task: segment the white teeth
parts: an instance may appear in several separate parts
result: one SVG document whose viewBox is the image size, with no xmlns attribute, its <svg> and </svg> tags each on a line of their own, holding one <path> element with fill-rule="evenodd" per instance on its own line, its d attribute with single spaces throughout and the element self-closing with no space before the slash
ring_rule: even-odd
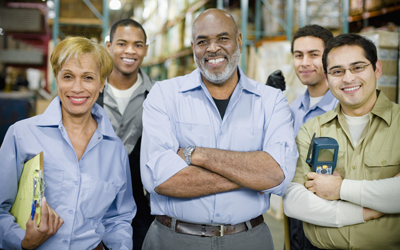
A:
<svg viewBox="0 0 400 250">
<path fill-rule="evenodd" d="M 131 62 L 130 63 L 137 61 L 134 59 L 123 58 L 122 60 L 127 62 Z"/>
<path fill-rule="evenodd" d="M 225 58 L 220 58 L 218 59 L 214 59 L 207 61 L 212 64 L 217 64 L 223 61 L 224 59 Z"/>
<path fill-rule="evenodd" d="M 358 87 L 348 88 L 344 88 L 343 91 L 352 91 L 357 89 L 361 87 L 362 86 L 356 86 Z"/>
<path fill-rule="evenodd" d="M 86 99 L 87 98 L 73 98 L 71 97 L 72 100 L 80 102 L 78 101 L 82 101 Z"/>
</svg>

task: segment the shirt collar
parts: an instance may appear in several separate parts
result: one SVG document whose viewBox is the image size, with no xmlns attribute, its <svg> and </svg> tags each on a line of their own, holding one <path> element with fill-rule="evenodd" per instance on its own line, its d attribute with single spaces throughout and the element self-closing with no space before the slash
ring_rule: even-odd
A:
<svg viewBox="0 0 400 250">
<path fill-rule="evenodd" d="M 391 115 L 392 103 L 381 90 L 376 90 L 377 92 L 377 100 L 371 112 L 372 114 L 377 116 L 383 119 L 390 127 L 391 123 Z M 332 112 L 327 112 L 325 116 L 321 116 L 321 125 L 322 125 L 329 122 L 338 116 L 341 111 L 341 107 L 340 103 L 339 103 Z"/>
<path fill-rule="evenodd" d="M 335 100 L 335 98 L 331 92 L 329 88 L 328 90 L 324 95 L 322 99 L 315 105 L 314 109 L 317 107 L 321 109 L 325 112 L 332 110 L 332 105 L 334 104 Z M 308 110 L 309 109 L 311 108 L 309 107 L 310 101 L 310 96 L 308 90 L 309 89 L 307 89 L 304 94 L 303 98 L 300 104 L 300 107 L 303 107 Z"/>
<path fill-rule="evenodd" d="M 389 127 L 391 124 L 392 116 L 391 112 L 393 103 L 389 100 L 385 94 L 380 90 L 376 90 L 377 92 L 377 100 L 371 112 L 372 114 L 377 116 L 383 119 L 388 125 Z"/>
<path fill-rule="evenodd" d="M 43 114 L 41 115 L 36 124 L 36 126 L 58 126 L 62 124 L 62 120 L 61 103 L 59 96 L 56 96 L 53 100 Z M 112 137 L 116 137 L 110 121 L 109 121 L 108 117 L 103 108 L 101 108 L 96 102 L 92 108 L 91 112 L 98 125 L 98 131 L 105 136 Z"/>
<path fill-rule="evenodd" d="M 201 72 L 198 68 L 189 74 L 189 79 L 193 79 L 193 80 L 185 82 L 182 86 L 179 91 L 182 92 L 192 90 L 197 88 L 201 88 L 202 85 L 204 85 L 201 75 Z M 257 83 L 251 80 L 247 77 L 245 75 L 239 66 L 237 66 L 239 74 L 239 80 L 238 85 L 245 90 L 251 93 L 258 95 L 260 95 L 260 91 L 256 88 L 255 83 Z"/>
</svg>

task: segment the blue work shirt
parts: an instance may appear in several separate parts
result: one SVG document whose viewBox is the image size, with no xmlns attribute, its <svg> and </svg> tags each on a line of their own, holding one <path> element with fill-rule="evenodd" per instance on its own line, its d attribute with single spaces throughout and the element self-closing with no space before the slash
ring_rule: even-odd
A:
<svg viewBox="0 0 400 250">
<path fill-rule="evenodd" d="M 43 114 L 17 122 L 9 128 L 0 150 L 0 205 L 0 249 L 21 249 L 21 242 L 25 235 L 25 231 L 14 222 L 14 218 L 9 212 L 18 191 L 18 182 L 22 172 L 24 163 L 40 152 L 44 152 L 44 179 L 47 185 L 45 192 L 46 199 L 51 208 L 63 219 L 64 223 L 55 234 L 36 249 L 93 249 L 102 241 L 111 249 L 133 249 L 131 221 L 136 213 L 136 207 L 132 194 L 129 163 L 127 153 L 121 141 L 116 135 L 104 110 L 95 103 L 91 112 L 98 125 L 83 155 L 79 161 L 62 122 L 60 99 L 56 97 Z"/>
<path fill-rule="evenodd" d="M 291 103 L 290 108 L 294 121 L 294 132 L 296 136 L 297 134 L 303 124 L 309 120 L 315 117 L 323 114 L 334 109 L 339 101 L 334 97 L 329 89 L 328 90 L 323 97 L 317 104 L 310 108 L 310 96 L 307 88 L 304 94 L 297 98 Z"/>
<path fill-rule="evenodd" d="M 287 100 L 281 91 L 249 79 L 239 68 L 240 79 L 232 94 L 223 119 L 208 90 L 202 80 L 200 71 L 197 69 L 187 75 L 156 83 L 144 103 L 142 147 L 141 156 L 141 175 L 144 186 L 151 194 L 151 209 L 153 215 L 166 215 L 190 222 L 210 224 L 234 224 L 246 221 L 256 217 L 264 213 L 269 209 L 271 193 L 282 196 L 286 188 L 290 183 L 294 175 L 298 155 L 293 128 L 293 123 Z M 271 155 L 280 166 L 285 176 L 284 181 L 279 185 L 268 190 L 261 194 L 257 191 L 246 188 L 195 198 L 174 198 L 157 194 L 154 189 L 181 170 L 188 166 L 185 162 L 177 153 L 178 149 L 190 145 L 234 151 L 264 151 Z"/>
</svg>

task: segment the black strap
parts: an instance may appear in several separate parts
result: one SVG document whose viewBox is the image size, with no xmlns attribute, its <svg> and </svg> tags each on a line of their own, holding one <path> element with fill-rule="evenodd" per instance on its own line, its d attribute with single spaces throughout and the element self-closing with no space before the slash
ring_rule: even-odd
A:
<svg viewBox="0 0 400 250">
<path fill-rule="evenodd" d="M 100 105 L 102 107 L 104 107 L 104 89 L 103 87 L 103 91 L 99 93 L 98 99 L 97 99 L 96 103 Z"/>
</svg>

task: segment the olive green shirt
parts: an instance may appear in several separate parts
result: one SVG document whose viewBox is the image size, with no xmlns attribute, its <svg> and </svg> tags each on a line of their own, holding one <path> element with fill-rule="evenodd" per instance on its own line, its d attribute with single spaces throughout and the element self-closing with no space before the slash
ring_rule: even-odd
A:
<svg viewBox="0 0 400 250">
<path fill-rule="evenodd" d="M 347 123 L 339 105 L 333 110 L 311 120 L 302 126 L 296 138 L 299 154 L 295 176 L 293 182 L 304 184 L 307 180 L 307 173 L 313 171 L 306 161 L 308 150 L 314 131 L 317 137 L 324 136 L 335 138 L 339 145 L 339 151 L 336 169 L 344 179 L 359 180 L 375 180 L 393 177 L 400 172 L 400 105 L 393 103 L 381 92 L 377 90 L 378 99 L 369 115 L 369 120 L 355 148 L 354 147 Z M 304 222 L 304 233 L 314 246 L 324 249 L 400 249 L 400 214 L 386 214 L 380 218 L 363 223 L 335 228 L 318 226 Z"/>
</svg>

